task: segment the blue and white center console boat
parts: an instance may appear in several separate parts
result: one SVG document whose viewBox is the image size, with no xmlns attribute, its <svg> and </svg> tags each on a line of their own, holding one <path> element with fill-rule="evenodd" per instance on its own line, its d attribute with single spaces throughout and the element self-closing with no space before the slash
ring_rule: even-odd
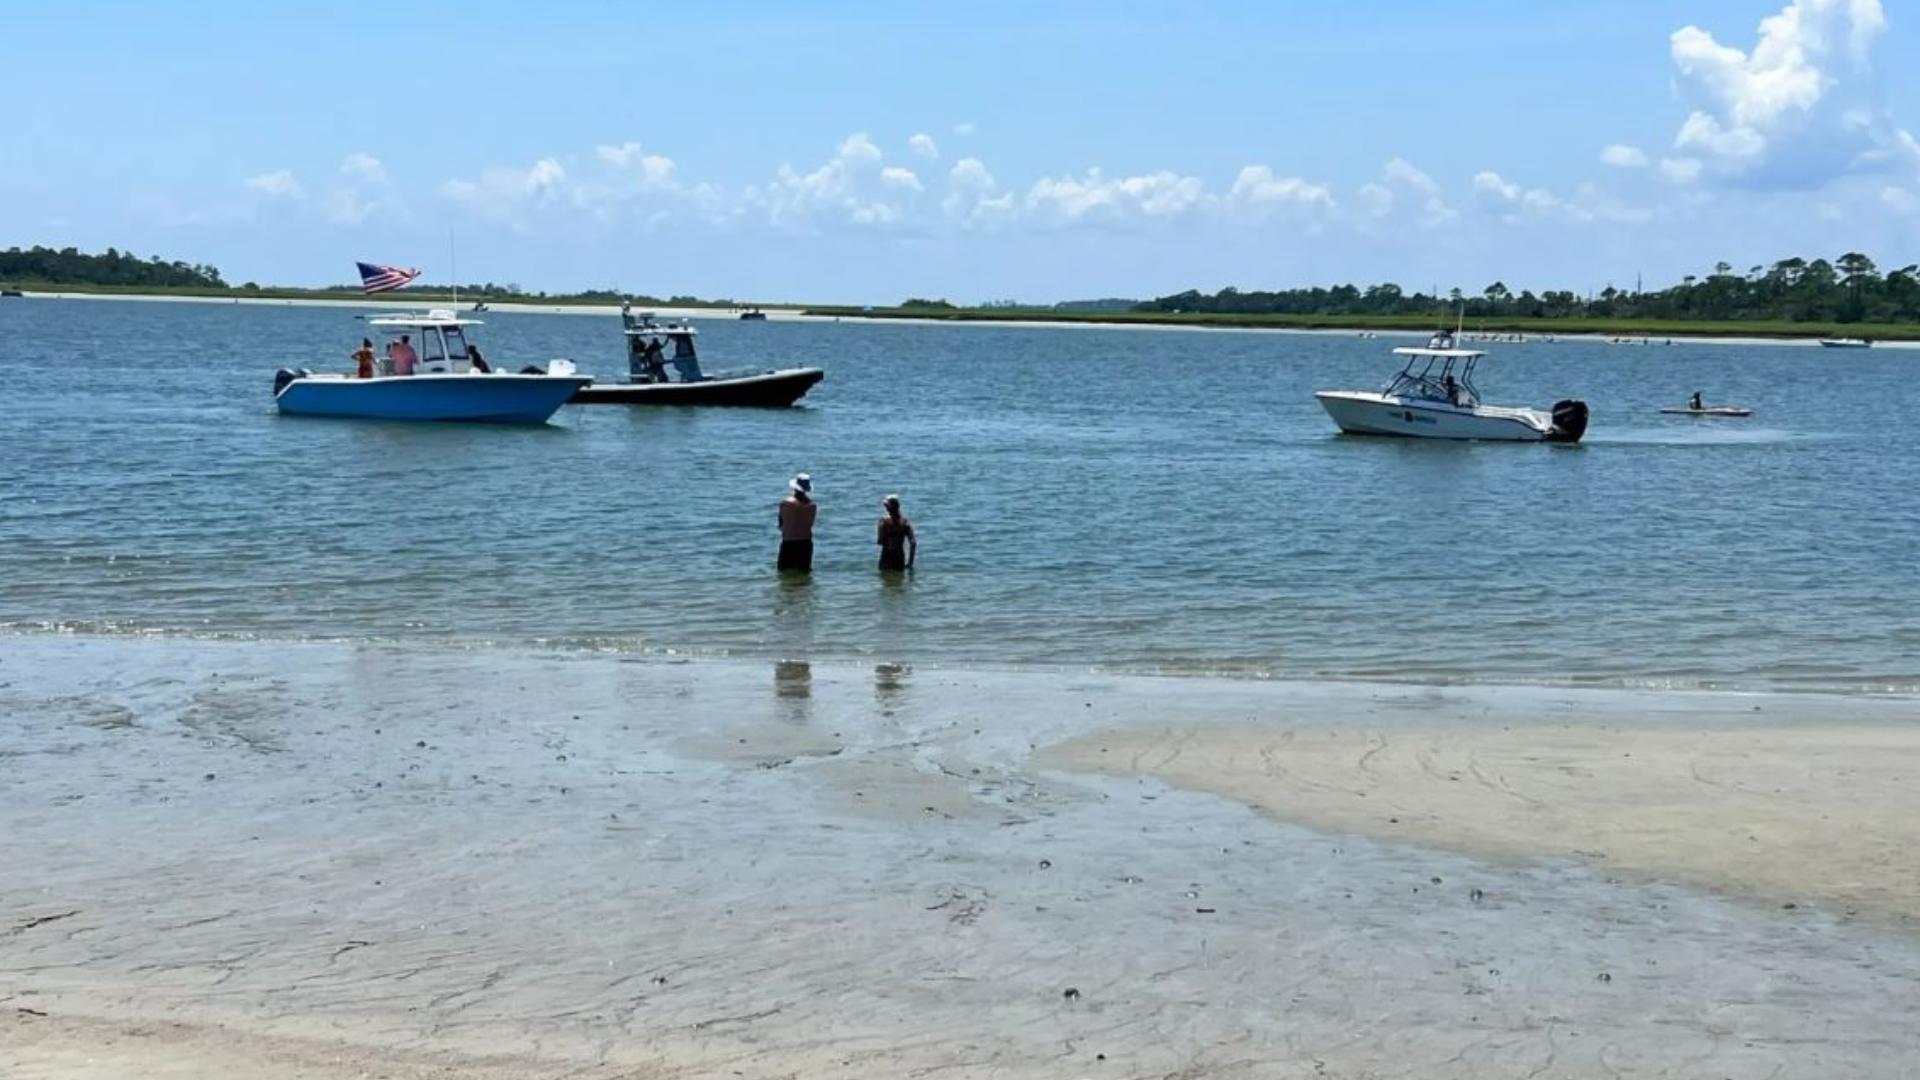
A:
<svg viewBox="0 0 1920 1080">
<path fill-rule="evenodd" d="M 517 372 L 494 371 L 466 340 L 466 327 L 481 325 L 477 320 L 461 319 L 451 311 L 437 310 L 424 313 L 369 317 L 368 327 L 390 340 L 385 353 L 376 360 L 368 378 L 355 373 L 317 373 L 304 369 L 281 369 L 274 378 L 275 405 L 284 414 L 375 419 L 541 424 L 592 380 L 576 374 L 572 361 L 551 360 L 542 368 L 524 368 Z"/>
</svg>

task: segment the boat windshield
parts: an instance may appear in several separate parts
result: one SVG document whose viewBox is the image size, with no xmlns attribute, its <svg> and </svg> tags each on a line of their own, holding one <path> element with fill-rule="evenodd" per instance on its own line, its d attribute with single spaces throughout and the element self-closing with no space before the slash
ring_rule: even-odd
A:
<svg viewBox="0 0 1920 1080">
<path fill-rule="evenodd" d="M 1409 350 L 1408 363 L 1382 391 L 1383 395 L 1447 403 L 1466 408 L 1476 407 L 1481 399 L 1473 380 L 1473 373 L 1479 356 L 1473 354 L 1458 356 L 1432 348 L 1424 350 Z"/>
</svg>

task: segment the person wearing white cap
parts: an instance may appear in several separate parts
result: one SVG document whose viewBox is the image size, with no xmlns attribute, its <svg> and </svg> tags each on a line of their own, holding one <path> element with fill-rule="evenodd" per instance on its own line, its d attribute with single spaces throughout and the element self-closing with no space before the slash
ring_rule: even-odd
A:
<svg viewBox="0 0 1920 1080">
<path fill-rule="evenodd" d="M 882 503 L 885 512 L 878 521 L 876 542 L 880 548 L 879 569 L 883 571 L 903 571 L 912 569 L 917 555 L 917 540 L 911 520 L 901 512 L 901 504 L 899 495 L 887 495 Z"/>
<path fill-rule="evenodd" d="M 810 474 L 799 473 L 790 482 L 788 495 L 779 505 L 777 517 L 781 538 L 776 568 L 781 572 L 810 573 L 813 553 L 813 530 L 818 508 L 812 497 L 812 484 Z"/>
</svg>

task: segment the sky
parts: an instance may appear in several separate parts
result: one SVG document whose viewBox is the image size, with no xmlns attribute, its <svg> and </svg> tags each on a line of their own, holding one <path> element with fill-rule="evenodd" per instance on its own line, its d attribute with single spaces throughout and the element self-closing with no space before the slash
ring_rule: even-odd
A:
<svg viewBox="0 0 1920 1080">
<path fill-rule="evenodd" d="M 1391 281 L 1416 289 L 1653 287 L 1713 268 L 1862 250 L 1890 268 L 1920 257 L 1920 71 L 1896 58 L 1920 56 L 1920 0 L 1498 0 L 1217 3 L 618 3 L 118 4 L 8 4 L 0 50 L 0 244 L 119 249 L 217 265 L 229 281 L 311 285 L 351 281 L 356 260 L 421 267 L 424 281 L 495 281 L 548 292 L 587 288 L 782 301 L 891 303 L 910 296 L 1029 301 Z"/>
</svg>

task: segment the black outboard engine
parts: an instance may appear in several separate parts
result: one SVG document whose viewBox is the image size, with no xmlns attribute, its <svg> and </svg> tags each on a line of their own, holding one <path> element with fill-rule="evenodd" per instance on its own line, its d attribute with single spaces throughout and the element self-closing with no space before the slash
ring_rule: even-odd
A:
<svg viewBox="0 0 1920 1080">
<path fill-rule="evenodd" d="M 1576 443 L 1583 437 L 1589 423 L 1589 408 L 1584 401 L 1568 399 L 1559 401 L 1551 409 L 1552 424 L 1546 441 Z"/>
<path fill-rule="evenodd" d="M 293 382 L 310 374 L 309 370 L 303 369 L 295 370 L 282 368 L 277 371 L 274 380 L 274 394 L 276 398 Z"/>
</svg>

